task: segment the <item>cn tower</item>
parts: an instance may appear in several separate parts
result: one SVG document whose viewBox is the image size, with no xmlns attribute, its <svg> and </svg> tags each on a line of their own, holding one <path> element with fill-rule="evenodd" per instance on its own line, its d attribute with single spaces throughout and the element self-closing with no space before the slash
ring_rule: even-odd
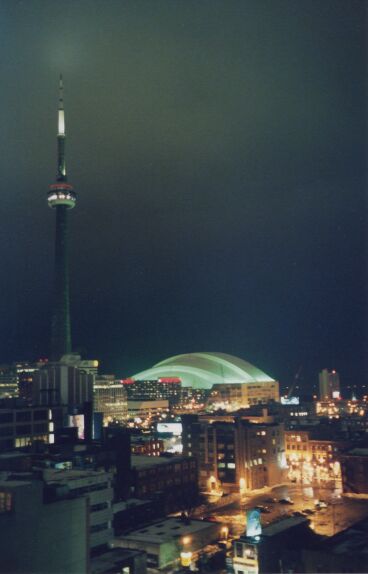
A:
<svg viewBox="0 0 368 574">
<path fill-rule="evenodd" d="M 68 240 L 67 224 L 68 218 L 68 211 L 74 207 L 76 202 L 76 194 L 71 186 L 67 181 L 67 177 L 65 153 L 65 143 L 66 139 L 63 91 L 63 79 L 60 75 L 59 90 L 57 148 L 57 169 L 56 182 L 50 185 L 47 199 L 49 207 L 55 210 L 56 214 L 55 247 L 55 279 L 53 299 L 53 309 L 51 335 L 51 360 L 59 360 L 63 355 L 71 352 L 70 302 L 69 289 Z"/>
</svg>

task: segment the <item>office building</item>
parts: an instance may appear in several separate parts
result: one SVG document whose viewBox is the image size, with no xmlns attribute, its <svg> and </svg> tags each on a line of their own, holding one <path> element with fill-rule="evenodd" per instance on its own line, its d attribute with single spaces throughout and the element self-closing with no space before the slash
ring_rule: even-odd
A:
<svg viewBox="0 0 368 574">
<path fill-rule="evenodd" d="M 48 363 L 47 365 L 38 370 L 34 377 L 33 388 L 33 404 L 49 406 L 62 405 L 72 409 L 83 405 L 86 401 L 93 402 L 93 393 L 94 375 L 86 372 L 78 367 L 60 363 Z"/>
<path fill-rule="evenodd" d="M 115 379 L 114 375 L 100 375 L 95 379 L 93 388 L 94 398 L 94 412 L 98 412 L 103 414 L 103 423 L 105 427 L 112 422 L 126 423 L 128 417 L 127 394 L 123 384 Z"/>
<path fill-rule="evenodd" d="M 339 374 L 335 370 L 329 371 L 327 369 L 323 369 L 319 374 L 319 395 L 321 401 L 331 399 L 336 399 L 340 398 L 340 381 Z"/>
<path fill-rule="evenodd" d="M 175 405 L 181 400 L 181 382 L 179 378 L 175 377 L 166 377 L 152 380 L 143 380 L 125 379 L 123 382 L 127 392 L 128 400 L 139 401 L 144 401 L 167 400 L 170 405 Z"/>
<path fill-rule="evenodd" d="M 183 454 L 195 456 L 199 467 L 199 483 L 201 490 L 209 492 L 223 492 L 246 491 L 275 485 L 281 483 L 285 475 L 286 464 L 284 446 L 284 427 L 282 423 L 270 422 L 261 422 L 261 416 L 256 423 L 236 415 L 182 415 L 183 431 Z M 253 421 L 258 418 L 254 416 Z"/>
<path fill-rule="evenodd" d="M 39 368 L 47 364 L 47 360 L 41 360 L 37 363 L 21 362 L 17 362 L 15 365 L 15 369 L 17 381 L 18 391 L 18 396 L 26 401 L 26 402 L 31 403 L 33 396 L 33 384 L 35 375 Z"/>
<path fill-rule="evenodd" d="M 6 398 L 18 397 L 18 389 L 17 378 L 15 370 L 11 366 L 7 365 L 0 365 L 0 400 Z"/>
<path fill-rule="evenodd" d="M 23 404 L 21 400 L 13 399 L 0 401 L 0 452 L 7 451 L 17 448 L 28 446 L 35 442 L 39 441 L 46 444 L 54 442 L 54 424 L 50 410 L 48 408 L 32 407 Z"/>
</svg>

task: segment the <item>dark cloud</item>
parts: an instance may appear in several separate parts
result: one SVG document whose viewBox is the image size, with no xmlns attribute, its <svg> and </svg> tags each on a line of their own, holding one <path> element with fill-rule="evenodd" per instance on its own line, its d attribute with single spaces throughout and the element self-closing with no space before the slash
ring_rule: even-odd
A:
<svg viewBox="0 0 368 574">
<path fill-rule="evenodd" d="M 18 2 L 2 0 L 0 8 L 0 65 L 2 70 L 0 155 L 2 182 L 1 262 L 0 361 L 47 353 L 54 222 L 53 214 L 47 209 L 45 195 L 55 173 L 57 80 L 60 71 L 64 72 L 67 116 L 67 159 L 70 178 L 79 194 L 78 205 L 70 217 L 73 332 L 74 344 L 89 356 L 102 358 L 105 369 L 127 375 L 171 354 L 202 349 L 235 353 L 285 381 L 304 363 L 306 386 L 316 381 L 316 371 L 324 366 L 339 368 L 346 381 L 361 381 L 364 368 L 365 319 L 365 78 L 364 5 L 359 1 L 190 1 L 36 1 Z"/>
</svg>

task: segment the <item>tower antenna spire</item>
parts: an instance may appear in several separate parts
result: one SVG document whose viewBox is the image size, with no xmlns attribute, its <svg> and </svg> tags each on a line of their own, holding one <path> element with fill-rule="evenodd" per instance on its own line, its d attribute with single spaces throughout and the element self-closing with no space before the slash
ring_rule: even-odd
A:
<svg viewBox="0 0 368 574">
<path fill-rule="evenodd" d="M 48 195 L 48 205 L 56 211 L 55 256 L 55 281 L 53 307 L 51 346 L 51 356 L 53 360 L 60 360 L 61 356 L 71 352 L 70 306 L 69 297 L 69 280 L 68 247 L 67 243 L 68 235 L 67 231 L 68 211 L 74 207 L 76 202 L 76 194 L 72 186 L 67 181 L 65 154 L 65 139 L 66 141 L 63 89 L 63 79 L 60 73 L 59 85 L 58 123 L 57 142 L 57 168 L 56 183 L 50 185 Z"/>
<path fill-rule="evenodd" d="M 57 146 L 58 150 L 57 181 L 67 181 L 66 165 L 65 150 L 65 114 L 64 109 L 63 88 L 63 79 L 62 74 L 60 74 L 59 83 L 59 96 L 58 115 L 58 119 Z"/>
</svg>

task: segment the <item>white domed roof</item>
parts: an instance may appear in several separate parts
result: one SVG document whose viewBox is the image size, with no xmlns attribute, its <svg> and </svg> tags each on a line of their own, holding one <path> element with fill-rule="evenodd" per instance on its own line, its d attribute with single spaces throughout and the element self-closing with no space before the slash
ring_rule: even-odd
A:
<svg viewBox="0 0 368 574">
<path fill-rule="evenodd" d="M 178 355 L 171 357 L 156 364 L 152 368 L 134 375 L 132 378 L 136 380 L 149 380 L 158 379 L 162 377 L 177 377 L 181 379 L 183 386 L 190 386 L 195 388 L 210 389 L 213 384 L 236 383 L 273 382 L 272 378 L 256 367 L 249 363 L 237 357 L 222 353 L 201 352 Z"/>
</svg>

